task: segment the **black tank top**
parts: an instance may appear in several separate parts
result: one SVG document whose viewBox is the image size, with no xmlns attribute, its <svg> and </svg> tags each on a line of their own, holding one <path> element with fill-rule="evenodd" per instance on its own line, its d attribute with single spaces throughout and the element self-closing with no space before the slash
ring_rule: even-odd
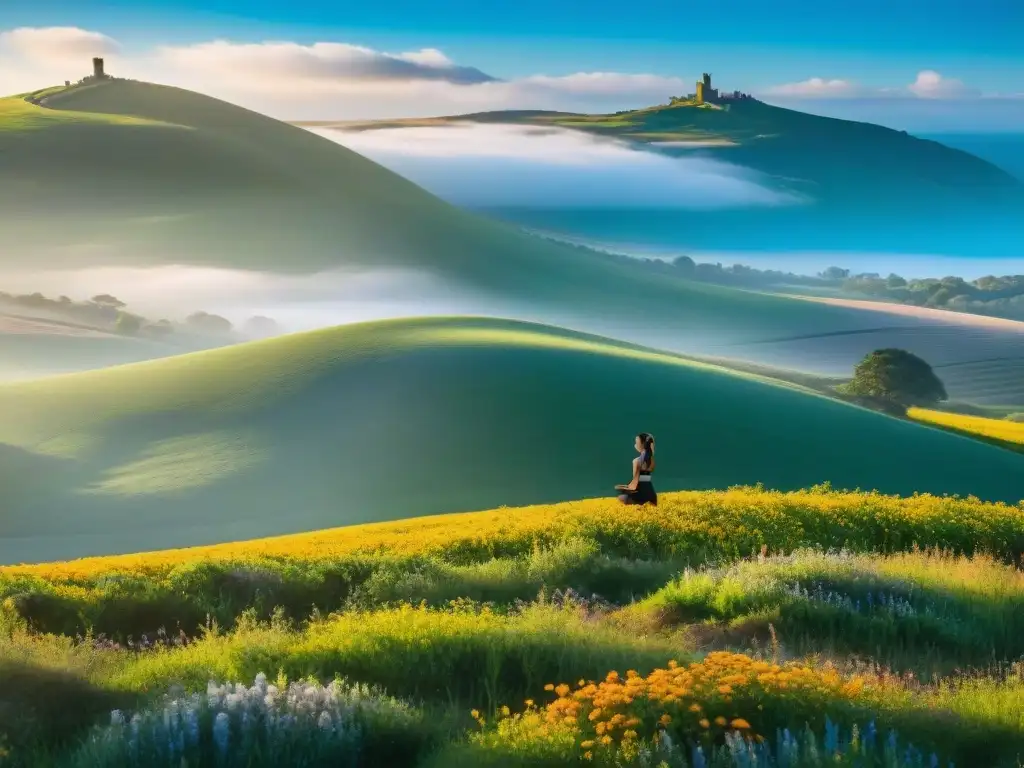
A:
<svg viewBox="0 0 1024 768">
<path fill-rule="evenodd" d="M 654 470 L 650 467 L 651 455 L 649 451 L 645 450 L 640 454 L 639 465 L 639 475 L 645 475 L 650 476 Z"/>
</svg>

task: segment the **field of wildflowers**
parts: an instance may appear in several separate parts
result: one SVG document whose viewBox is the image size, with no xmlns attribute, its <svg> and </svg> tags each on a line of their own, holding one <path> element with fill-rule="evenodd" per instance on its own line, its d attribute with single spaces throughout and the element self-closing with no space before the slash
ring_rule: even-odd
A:
<svg viewBox="0 0 1024 768">
<path fill-rule="evenodd" d="M 0 569 L 0 766 L 54 766 L 430 766 L 813 766 L 836 765 L 1018 768 L 1024 758 L 1024 507 L 923 496 L 905 499 L 819 488 L 787 495 L 754 488 L 715 493 L 667 494 L 659 508 L 623 508 L 600 500 L 412 520 L 206 548 Z"/>
</svg>

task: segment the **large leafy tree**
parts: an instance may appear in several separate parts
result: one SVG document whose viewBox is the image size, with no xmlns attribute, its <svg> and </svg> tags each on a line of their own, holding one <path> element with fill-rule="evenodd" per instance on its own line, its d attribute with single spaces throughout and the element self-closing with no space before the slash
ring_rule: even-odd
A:
<svg viewBox="0 0 1024 768">
<path fill-rule="evenodd" d="M 931 406 L 947 399 L 947 394 L 944 386 L 929 364 L 919 357 L 905 350 L 889 348 L 875 351 L 869 354 L 855 367 L 853 380 L 844 388 L 848 394 L 904 409 L 913 406 Z"/>
</svg>

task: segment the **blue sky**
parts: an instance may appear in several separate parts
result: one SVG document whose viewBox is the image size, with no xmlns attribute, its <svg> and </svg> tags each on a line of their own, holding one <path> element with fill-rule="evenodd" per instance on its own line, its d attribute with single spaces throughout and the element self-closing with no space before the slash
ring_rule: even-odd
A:
<svg viewBox="0 0 1024 768">
<path fill-rule="evenodd" d="M 709 0 L 702 2 L 651 0 L 635 4 L 605 1 L 519 0 L 492 4 L 477 0 L 380 0 L 373 2 L 265 0 L 6 0 L 0 8 L 0 28 L 70 26 L 99 32 L 117 39 L 125 56 L 142 55 L 157 45 L 181 46 L 219 39 L 237 43 L 280 41 L 309 45 L 318 42 L 338 42 L 390 53 L 436 48 L 458 65 L 473 67 L 502 80 L 599 72 L 679 78 L 688 83 L 703 70 L 710 70 L 724 86 L 760 92 L 817 78 L 834 86 L 809 87 L 780 99 L 845 96 L 843 103 L 831 105 L 841 112 L 858 108 L 852 98 L 872 100 L 876 89 L 905 89 L 923 71 L 936 71 L 947 82 L 972 95 L 1003 96 L 1024 94 L 1024 0 Z M 1020 105 L 985 105 L 980 122 L 1004 129 L 1024 113 Z M 920 123 L 931 121 L 937 130 L 950 127 L 934 116 L 943 109 L 922 104 Z M 914 121 L 914 110 L 903 106 L 890 108 L 898 119 Z"/>
</svg>

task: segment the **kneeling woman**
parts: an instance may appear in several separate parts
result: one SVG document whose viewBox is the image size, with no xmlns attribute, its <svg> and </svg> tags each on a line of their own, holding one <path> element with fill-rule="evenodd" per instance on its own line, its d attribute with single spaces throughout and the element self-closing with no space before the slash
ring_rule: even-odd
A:
<svg viewBox="0 0 1024 768">
<path fill-rule="evenodd" d="M 655 467 L 654 452 L 654 437 L 647 433 L 639 433 L 635 439 L 635 448 L 639 454 L 632 462 L 633 474 L 631 482 L 625 485 L 617 485 L 616 489 L 621 492 L 617 499 L 624 504 L 632 504 L 637 505 L 648 504 L 657 505 L 657 495 L 653 485 L 651 475 Z"/>
</svg>

